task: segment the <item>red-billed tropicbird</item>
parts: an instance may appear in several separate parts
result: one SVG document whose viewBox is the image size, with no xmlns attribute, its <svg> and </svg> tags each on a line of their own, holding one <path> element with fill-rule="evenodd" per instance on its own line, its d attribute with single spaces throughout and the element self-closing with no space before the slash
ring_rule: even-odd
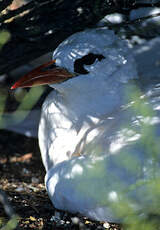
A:
<svg viewBox="0 0 160 230">
<path fill-rule="evenodd" d="M 117 221 L 121 219 L 122 215 L 118 208 L 124 201 L 128 202 L 128 206 L 139 214 L 153 213 L 155 209 L 154 199 L 148 191 L 148 186 L 146 182 L 151 178 L 153 161 L 152 156 L 146 153 L 145 149 L 141 143 L 141 124 L 144 123 L 142 116 L 138 116 L 136 111 L 132 108 L 134 103 L 130 100 L 130 93 L 133 94 L 138 77 L 135 62 L 132 56 L 132 51 L 128 47 L 127 43 L 119 38 L 111 31 L 105 28 L 99 28 L 95 29 L 90 29 L 74 34 L 60 44 L 53 54 L 53 60 L 50 62 L 37 68 L 19 80 L 12 88 L 25 87 L 29 87 L 44 84 L 48 84 L 55 89 L 49 95 L 43 104 L 41 118 L 39 126 L 39 142 L 42 158 L 46 171 L 45 182 L 47 191 L 54 206 L 59 209 L 80 213 L 94 219 L 104 221 Z M 153 125 L 156 123 L 147 120 Z M 158 171 L 156 175 L 160 175 Z"/>
</svg>

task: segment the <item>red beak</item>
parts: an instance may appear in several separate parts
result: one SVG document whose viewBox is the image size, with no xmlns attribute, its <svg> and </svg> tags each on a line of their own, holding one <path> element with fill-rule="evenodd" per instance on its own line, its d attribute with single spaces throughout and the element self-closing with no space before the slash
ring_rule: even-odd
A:
<svg viewBox="0 0 160 230">
<path fill-rule="evenodd" d="M 75 76 L 75 75 L 69 72 L 64 68 L 56 67 L 51 68 L 52 66 L 55 62 L 55 60 L 53 60 L 40 66 L 36 68 L 30 72 L 25 75 L 16 82 L 11 88 L 12 89 L 28 87 L 36 86 L 40 85 L 51 84 L 59 83 L 64 81 Z"/>
</svg>

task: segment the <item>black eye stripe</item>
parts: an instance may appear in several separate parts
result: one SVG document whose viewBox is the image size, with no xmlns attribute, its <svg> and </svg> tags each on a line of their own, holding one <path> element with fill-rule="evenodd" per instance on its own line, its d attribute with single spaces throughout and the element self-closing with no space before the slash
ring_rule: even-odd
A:
<svg viewBox="0 0 160 230">
<path fill-rule="evenodd" d="M 90 53 L 88 54 L 83 57 L 76 60 L 74 64 L 74 71 L 75 73 L 84 74 L 88 74 L 88 72 L 84 67 L 84 65 L 90 65 L 94 63 L 97 58 L 100 61 L 105 58 L 103 55 L 99 54 L 96 54 Z"/>
</svg>

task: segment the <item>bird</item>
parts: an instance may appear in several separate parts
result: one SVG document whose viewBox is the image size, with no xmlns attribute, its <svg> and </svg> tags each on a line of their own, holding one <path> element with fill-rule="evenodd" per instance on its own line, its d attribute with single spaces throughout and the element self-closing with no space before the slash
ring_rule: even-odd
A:
<svg viewBox="0 0 160 230">
<path fill-rule="evenodd" d="M 138 92 L 137 85 L 141 80 L 137 72 L 135 60 L 133 56 L 132 51 L 127 41 L 118 37 L 113 31 L 105 27 L 88 29 L 75 33 L 62 42 L 55 50 L 51 61 L 38 67 L 18 80 L 12 87 L 12 89 L 37 86 L 47 84 L 54 89 L 51 92 L 44 101 L 42 108 L 38 137 L 42 160 L 46 171 L 45 182 L 46 189 L 53 204 L 57 209 L 80 214 L 97 221 L 119 222 L 132 210 L 137 213 L 137 216 L 143 216 L 149 213 L 157 213 L 159 209 L 155 200 L 155 196 L 150 191 L 152 187 L 149 183 L 153 177 L 153 169 L 156 169 L 155 178 L 159 178 L 160 173 L 159 166 L 159 158 L 155 163 L 153 155 L 148 153 L 142 140 L 144 140 L 142 130 L 145 126 L 146 122 L 150 125 L 149 130 L 156 125 L 156 130 L 159 130 L 159 120 L 157 115 L 143 117 L 139 108 L 136 110 L 139 101 L 136 103 L 130 95 L 134 95 L 134 92 Z M 152 106 L 156 103 L 148 99 L 144 99 L 143 94 L 139 94 L 138 100 L 142 101 L 142 106 L 149 110 L 147 106 Z M 126 207 L 127 213 L 123 214 L 122 207 Z M 152 90 L 147 90 L 148 94 Z M 158 164 L 158 168 L 154 166 Z"/>
</svg>

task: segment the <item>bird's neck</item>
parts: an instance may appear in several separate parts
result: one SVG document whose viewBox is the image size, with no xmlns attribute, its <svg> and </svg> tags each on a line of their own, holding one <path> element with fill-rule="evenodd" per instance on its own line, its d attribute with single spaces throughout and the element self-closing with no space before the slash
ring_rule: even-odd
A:
<svg viewBox="0 0 160 230">
<path fill-rule="evenodd" d="M 75 115 L 76 117 L 87 116 L 99 117 L 99 116 L 107 114 L 109 115 L 113 112 L 121 107 L 121 105 L 125 103 L 125 97 L 122 92 L 122 90 L 120 87 L 118 92 L 114 91 L 107 92 L 107 90 L 102 88 L 100 89 L 96 89 L 91 91 L 89 90 L 83 91 L 78 91 L 77 89 L 69 91 L 61 91 L 60 90 L 59 95 L 61 95 L 61 100 L 59 101 L 63 107 L 64 107 L 67 112 L 67 113 L 71 113 Z"/>
</svg>

